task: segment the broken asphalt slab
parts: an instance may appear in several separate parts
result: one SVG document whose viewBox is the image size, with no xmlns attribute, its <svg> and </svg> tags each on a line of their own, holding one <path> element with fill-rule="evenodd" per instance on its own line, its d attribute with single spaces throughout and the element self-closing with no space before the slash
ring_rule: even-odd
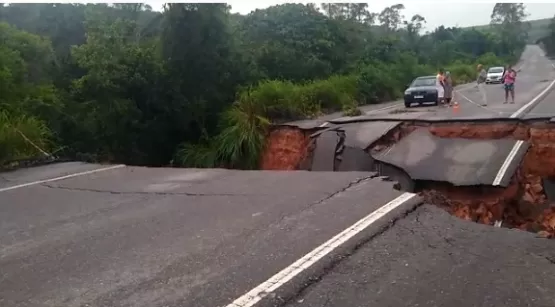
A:
<svg viewBox="0 0 555 307">
<path fill-rule="evenodd" d="M 369 122 L 353 123 L 340 125 L 337 129 L 345 132 L 345 146 L 356 147 L 366 150 L 371 145 L 389 132 L 399 126 L 402 122 L 394 121 L 385 122 L 381 121 Z"/>
<path fill-rule="evenodd" d="M 425 127 L 416 130 L 390 147 L 372 156 L 377 160 L 395 166 L 403 170 L 414 180 L 449 182 L 456 186 L 483 185 L 494 185 L 507 186 L 529 146 L 527 142 L 510 139 L 481 140 L 457 138 L 442 138 L 432 135 Z"/>
<path fill-rule="evenodd" d="M 479 306 L 490 307 L 525 306 L 550 307 L 555 300 L 555 241 L 536 238 L 534 234 L 522 231 L 491 227 L 461 220 L 433 206 L 424 205 L 397 222 L 387 230 L 359 248 L 349 257 L 330 267 L 324 276 L 306 277 L 313 282 L 306 284 L 295 293 L 277 292 L 274 299 L 258 306 L 317 307 L 360 307 L 372 305 L 383 307 L 414 306 L 441 307 L 447 306 L 458 307 Z"/>
<path fill-rule="evenodd" d="M 3 305 L 16 307 L 25 306 L 224 306 L 245 293 L 383 205 L 405 194 L 394 189 L 394 182 L 384 181 L 373 173 L 237 171 L 217 169 L 181 169 L 125 167 L 117 169 L 0 192 L 0 294 Z M 409 207 L 401 206 L 390 214 L 403 214 Z M 393 217 L 385 216 L 383 224 Z"/>
</svg>

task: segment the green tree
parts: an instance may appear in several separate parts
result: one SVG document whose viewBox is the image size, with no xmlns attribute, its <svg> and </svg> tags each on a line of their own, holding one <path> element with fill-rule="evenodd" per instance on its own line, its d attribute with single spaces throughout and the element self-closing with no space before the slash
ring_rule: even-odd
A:
<svg viewBox="0 0 555 307">
<path fill-rule="evenodd" d="M 504 49 L 511 55 L 515 55 L 515 51 L 519 48 L 522 48 L 526 45 L 528 25 L 523 20 L 528 16 L 525 11 L 525 7 L 523 3 L 496 3 L 491 14 L 491 22 L 500 37 Z M 517 48 L 511 47 L 513 46 L 517 46 Z"/>
<path fill-rule="evenodd" d="M 383 11 L 379 13 L 378 18 L 379 21 L 384 30 L 388 33 L 394 32 L 399 29 L 402 23 L 404 18 L 401 11 L 405 9 L 404 4 L 396 4 L 391 6 L 384 9 Z"/>
</svg>

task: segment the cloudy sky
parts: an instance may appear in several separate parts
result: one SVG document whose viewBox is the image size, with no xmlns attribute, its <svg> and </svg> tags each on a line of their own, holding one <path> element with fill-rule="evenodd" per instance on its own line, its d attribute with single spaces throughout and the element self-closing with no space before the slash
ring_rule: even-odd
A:
<svg viewBox="0 0 555 307">
<path fill-rule="evenodd" d="M 494 3 L 484 3 L 484 1 L 467 1 L 463 2 L 439 1 L 417 1 L 413 0 L 404 2 L 400 1 L 374 1 L 369 3 L 369 7 L 370 11 L 377 12 L 388 6 L 398 3 L 402 3 L 406 6 L 403 14 L 408 18 L 416 14 L 422 15 L 427 21 L 426 30 L 431 30 L 440 25 L 449 26 L 460 26 L 462 27 L 476 25 L 488 24 Z M 242 1 L 227 1 L 232 7 L 232 12 L 238 12 L 242 14 L 247 14 L 256 9 L 262 9 L 274 5 L 293 1 L 244 0 Z M 527 19 L 552 18 L 555 14 L 555 3 L 526 3 L 527 11 L 530 15 Z M 154 9 L 162 6 L 158 3 L 152 5 Z"/>
<path fill-rule="evenodd" d="M 427 21 L 427 29 L 433 29 L 440 25 L 451 26 L 468 26 L 485 24 L 489 24 L 491 12 L 495 3 L 487 3 L 476 1 L 455 2 L 447 1 L 403 1 L 377 1 L 369 2 L 369 11 L 378 12 L 388 6 L 398 3 L 402 3 L 406 6 L 403 14 L 408 18 L 416 14 L 422 15 Z M 244 1 L 228 2 L 232 7 L 232 11 L 246 14 L 258 8 L 265 8 L 274 5 L 283 3 L 288 1 L 276 1 L 259 0 L 255 1 Z M 530 15 L 527 19 L 552 18 L 555 14 L 555 3 L 526 3 L 527 11 Z"/>
</svg>

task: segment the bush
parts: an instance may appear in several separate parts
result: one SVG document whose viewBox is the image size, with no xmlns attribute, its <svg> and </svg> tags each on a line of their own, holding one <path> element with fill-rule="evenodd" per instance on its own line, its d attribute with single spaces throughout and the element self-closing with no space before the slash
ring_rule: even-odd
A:
<svg viewBox="0 0 555 307">
<path fill-rule="evenodd" d="M 445 70 L 450 72 L 454 85 L 462 84 L 470 82 L 476 79 L 477 70 L 475 66 L 471 64 L 454 64 L 454 65 L 446 67 Z"/>
<path fill-rule="evenodd" d="M 306 111 L 300 106 L 298 94 L 297 95 L 298 86 L 288 81 L 269 80 L 260 82 L 257 86 L 245 89 L 238 94 L 238 104 L 248 105 L 254 103 L 261 109 L 258 112 L 270 118 L 298 118 Z"/>
<path fill-rule="evenodd" d="M 2 111 L 0 114 L 0 165 L 16 160 L 27 159 L 37 157 L 42 154 L 41 150 L 48 150 L 50 146 L 50 139 L 52 135 L 45 123 L 33 117 L 25 116 L 14 116 Z"/>
<path fill-rule="evenodd" d="M 300 87 L 300 90 L 305 98 L 305 103 L 312 106 L 320 112 L 327 113 L 342 110 L 344 106 L 352 104 L 358 92 L 357 85 L 358 79 L 354 76 L 333 76 L 328 79 L 315 81 Z"/>
<path fill-rule="evenodd" d="M 359 90 L 359 100 L 364 104 L 368 104 L 377 103 L 381 101 L 394 99 L 400 96 L 401 87 L 398 81 L 393 78 L 392 74 L 383 69 L 381 65 L 368 65 L 361 70 L 358 80 Z"/>
</svg>

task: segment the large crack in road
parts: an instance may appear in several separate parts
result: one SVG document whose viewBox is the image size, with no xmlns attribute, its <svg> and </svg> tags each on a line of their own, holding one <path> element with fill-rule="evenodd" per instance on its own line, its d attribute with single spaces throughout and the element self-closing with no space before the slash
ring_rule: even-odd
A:
<svg viewBox="0 0 555 307">
<path fill-rule="evenodd" d="M 542 237 L 555 238 L 555 209 L 552 205 L 554 200 L 549 198 L 555 191 L 551 180 L 555 177 L 555 124 L 548 120 L 494 120 L 479 122 L 447 121 L 439 123 L 420 121 L 393 122 L 375 121 L 306 129 L 290 126 L 278 127 L 271 132 L 268 141 L 268 151 L 264 153 L 262 169 L 322 171 L 376 171 L 380 175 L 387 176 L 399 182 L 399 187 L 403 190 L 420 194 L 428 202 L 446 210 L 451 214 L 463 219 L 480 223 L 524 230 L 539 233 Z"/>
</svg>

